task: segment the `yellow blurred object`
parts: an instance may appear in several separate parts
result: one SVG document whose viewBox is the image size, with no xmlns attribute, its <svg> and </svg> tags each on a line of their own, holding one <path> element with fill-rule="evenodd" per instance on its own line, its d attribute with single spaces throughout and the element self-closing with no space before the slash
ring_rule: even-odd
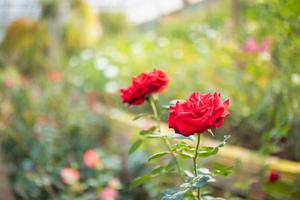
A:
<svg viewBox="0 0 300 200">
<path fill-rule="evenodd" d="M 3 57 L 1 58 L 5 64 L 10 64 L 16 66 L 23 73 L 27 75 L 42 70 L 45 66 L 44 60 L 47 56 L 48 44 L 48 39 L 47 28 L 43 22 L 34 21 L 29 19 L 18 19 L 13 22 L 7 27 L 1 47 L 3 53 Z"/>
<path fill-rule="evenodd" d="M 64 45 L 66 49 L 71 50 L 76 50 L 86 48 L 94 47 L 98 43 L 100 38 L 102 34 L 102 30 L 100 20 L 98 14 L 83 1 L 81 0 L 76 0 L 73 5 L 70 16 L 67 23 L 65 24 L 64 31 Z"/>
</svg>

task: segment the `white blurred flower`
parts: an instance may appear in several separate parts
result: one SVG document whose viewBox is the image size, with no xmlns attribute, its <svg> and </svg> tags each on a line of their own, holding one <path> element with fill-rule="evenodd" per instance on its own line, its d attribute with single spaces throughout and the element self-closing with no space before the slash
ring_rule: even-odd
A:
<svg viewBox="0 0 300 200">
<path fill-rule="evenodd" d="M 270 61 L 271 60 L 271 56 L 269 52 L 263 52 L 259 54 L 260 59 L 264 60 L 265 61 Z"/>
<path fill-rule="evenodd" d="M 146 33 L 145 32 L 145 37 L 146 39 L 151 41 L 155 40 L 156 36 L 155 32 L 154 31 L 150 31 Z"/>
<path fill-rule="evenodd" d="M 296 73 L 293 73 L 291 76 L 291 80 L 294 85 L 296 85 L 300 86 L 300 75 Z"/>
<path fill-rule="evenodd" d="M 183 58 L 184 54 L 183 51 L 178 49 L 179 50 L 175 50 L 173 53 L 173 56 L 174 58 L 179 59 Z"/>
<path fill-rule="evenodd" d="M 74 77 L 73 81 L 74 85 L 78 86 L 78 87 L 82 85 L 83 83 L 83 78 L 81 77 L 76 76 L 78 77 Z"/>
<path fill-rule="evenodd" d="M 72 56 L 69 61 L 69 65 L 72 67 L 75 67 L 79 65 L 79 61 L 78 57 L 74 56 Z"/>
<path fill-rule="evenodd" d="M 118 90 L 118 86 L 116 82 L 112 81 L 108 82 L 105 86 L 105 91 L 109 93 L 116 93 Z"/>
<path fill-rule="evenodd" d="M 114 65 L 109 65 L 104 71 L 104 76 L 108 78 L 112 78 L 116 77 L 119 73 L 119 69 Z"/>
<path fill-rule="evenodd" d="M 88 60 L 92 58 L 93 57 L 93 53 L 92 50 L 88 49 L 86 49 L 82 51 L 81 54 L 81 58 L 84 60 Z"/>
<path fill-rule="evenodd" d="M 144 50 L 142 45 L 138 43 L 136 43 L 132 45 L 131 48 L 132 53 L 136 55 L 140 55 L 144 53 L 143 52 Z"/>
<path fill-rule="evenodd" d="M 170 42 L 168 38 L 162 37 L 163 38 L 159 38 L 157 42 L 159 43 L 157 44 L 161 47 L 164 47 L 168 45 L 169 45 Z"/>
<path fill-rule="evenodd" d="M 109 63 L 107 59 L 105 58 L 97 58 L 95 61 L 95 68 L 100 71 L 101 70 L 102 70 L 106 69 Z"/>
</svg>

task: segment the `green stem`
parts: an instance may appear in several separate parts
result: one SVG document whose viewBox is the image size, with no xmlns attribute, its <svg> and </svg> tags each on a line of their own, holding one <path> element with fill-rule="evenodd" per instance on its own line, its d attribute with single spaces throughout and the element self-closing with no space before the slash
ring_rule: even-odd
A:
<svg viewBox="0 0 300 200">
<path fill-rule="evenodd" d="M 183 182 L 185 181 L 183 175 L 182 176 L 182 171 L 180 165 L 176 156 L 172 150 L 170 141 L 168 139 L 166 136 L 164 136 L 162 137 L 164 142 L 171 154 L 175 161 L 178 172 Z M 156 106 L 155 101 L 152 96 L 149 96 L 149 102 L 151 106 L 154 116 L 155 120 L 156 120 L 159 132 L 161 133 L 161 123 L 160 116 L 157 110 Z"/>
<path fill-rule="evenodd" d="M 200 145 L 200 141 L 201 137 L 200 134 L 198 134 L 197 145 L 195 150 L 195 154 L 193 158 L 194 172 L 194 173 L 196 177 L 198 176 L 197 165 L 198 150 Z M 198 188 L 197 193 L 197 199 L 200 200 L 201 200 L 201 192 L 200 188 Z"/>
</svg>

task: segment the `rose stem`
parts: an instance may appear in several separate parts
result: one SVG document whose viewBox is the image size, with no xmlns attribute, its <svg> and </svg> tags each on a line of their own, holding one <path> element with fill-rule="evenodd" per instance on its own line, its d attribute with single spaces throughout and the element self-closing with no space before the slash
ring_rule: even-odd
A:
<svg viewBox="0 0 300 200">
<path fill-rule="evenodd" d="M 200 145 L 200 141 L 201 137 L 200 134 L 198 134 L 197 145 L 195 150 L 195 154 L 193 158 L 194 169 L 195 177 L 199 176 L 198 175 L 197 166 L 197 164 L 198 150 Z M 201 193 L 200 188 L 198 188 L 197 193 L 197 199 L 200 200 L 201 200 Z"/>
<path fill-rule="evenodd" d="M 172 150 L 170 142 L 166 136 L 162 136 L 163 140 L 171 154 L 175 161 L 179 175 L 183 182 L 185 182 L 184 178 L 182 174 L 182 171 L 176 156 L 175 155 Z M 154 117 L 156 120 L 159 132 L 161 133 L 161 124 L 160 115 L 158 113 L 155 102 L 155 101 L 151 94 L 149 97 L 149 102 L 151 106 L 154 116 Z"/>
</svg>

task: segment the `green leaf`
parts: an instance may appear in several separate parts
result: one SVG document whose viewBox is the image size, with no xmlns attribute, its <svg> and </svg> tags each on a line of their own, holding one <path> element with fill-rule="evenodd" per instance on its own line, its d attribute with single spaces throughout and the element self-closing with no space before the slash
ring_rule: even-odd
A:
<svg viewBox="0 0 300 200">
<path fill-rule="evenodd" d="M 193 158 L 194 154 L 189 153 L 184 151 L 179 151 L 181 152 L 177 152 L 178 154 L 184 158 Z"/>
<path fill-rule="evenodd" d="M 175 152 L 180 155 L 186 158 L 192 158 L 194 155 L 195 149 L 196 148 L 187 143 L 183 141 L 182 141 L 178 143 L 173 146 L 172 151 Z"/>
<path fill-rule="evenodd" d="M 145 134 L 147 138 L 147 135 L 152 134 L 157 130 L 157 126 L 154 126 L 146 130 L 141 130 L 139 134 L 143 136 L 145 136 Z"/>
<path fill-rule="evenodd" d="M 196 177 L 192 180 L 192 189 L 196 189 L 201 188 L 211 179 L 211 176 L 205 175 L 200 175 Z"/>
<path fill-rule="evenodd" d="M 194 178 L 195 177 L 193 173 L 187 170 L 185 170 L 184 173 L 187 177 Z"/>
<path fill-rule="evenodd" d="M 210 170 L 207 168 L 198 168 L 197 170 L 199 174 L 206 175 L 211 175 L 212 174 Z"/>
<path fill-rule="evenodd" d="M 134 117 L 133 119 L 134 121 L 143 117 L 151 117 L 152 115 L 148 113 L 141 113 L 135 116 Z"/>
<path fill-rule="evenodd" d="M 160 173 L 164 170 L 164 167 L 159 165 L 155 167 L 151 172 L 151 174 L 156 175 Z"/>
<path fill-rule="evenodd" d="M 193 136 L 186 137 L 184 136 L 172 133 L 159 133 L 155 134 L 149 134 L 145 137 L 152 138 L 159 138 L 166 137 L 171 139 L 186 140 L 186 139 L 191 141 L 195 140 L 195 137 Z"/>
<path fill-rule="evenodd" d="M 214 155 L 218 153 L 219 147 L 212 147 L 205 146 L 201 147 L 198 151 L 199 156 L 204 157 L 206 157 Z"/>
<path fill-rule="evenodd" d="M 161 134 L 149 134 L 144 137 L 149 138 L 161 138 L 166 136 L 162 134 Z"/>
<path fill-rule="evenodd" d="M 217 148 L 220 148 L 224 146 L 227 142 L 227 140 L 232 136 L 230 135 L 224 135 L 224 137 L 223 141 L 219 146 L 218 144 Z"/>
<path fill-rule="evenodd" d="M 198 152 L 199 156 L 204 157 L 212 156 L 213 155 L 217 154 L 220 148 L 224 146 L 227 142 L 227 141 L 230 137 L 230 135 L 225 135 L 223 140 L 221 144 L 220 144 L 215 147 L 204 146 L 200 148 Z"/>
<path fill-rule="evenodd" d="M 164 151 L 166 152 L 160 152 L 153 155 L 148 158 L 148 162 L 152 161 L 151 160 L 159 158 L 171 152 L 168 151 Z"/>
<path fill-rule="evenodd" d="M 143 140 L 139 139 L 141 140 L 138 140 L 134 143 L 133 143 L 128 152 L 129 155 L 133 153 L 140 147 L 143 142 Z"/>
<path fill-rule="evenodd" d="M 167 137 L 171 139 L 175 139 L 182 140 L 186 139 L 192 141 L 196 140 L 195 139 L 195 136 L 190 136 L 186 137 L 178 134 L 170 133 L 171 134 L 166 134 L 166 138 Z"/>
<path fill-rule="evenodd" d="M 233 171 L 233 167 L 223 167 L 221 168 L 215 169 L 212 174 L 214 175 L 212 176 L 227 176 L 231 175 Z"/>
<path fill-rule="evenodd" d="M 174 158 L 172 158 L 169 162 L 167 166 L 165 168 L 166 171 L 169 172 L 170 172 L 174 171 L 176 163 L 176 159 Z"/>
<path fill-rule="evenodd" d="M 162 200 L 183 200 L 184 196 L 185 193 L 189 191 L 187 190 L 181 190 L 171 193 L 165 193 L 162 198 Z"/>
<path fill-rule="evenodd" d="M 153 177 L 152 175 L 145 175 L 143 176 L 138 177 L 131 183 L 130 188 L 131 189 L 133 189 L 145 183 Z"/>
<path fill-rule="evenodd" d="M 202 200 L 226 200 L 226 199 L 218 197 L 214 197 L 206 195 L 202 197 Z"/>
</svg>

